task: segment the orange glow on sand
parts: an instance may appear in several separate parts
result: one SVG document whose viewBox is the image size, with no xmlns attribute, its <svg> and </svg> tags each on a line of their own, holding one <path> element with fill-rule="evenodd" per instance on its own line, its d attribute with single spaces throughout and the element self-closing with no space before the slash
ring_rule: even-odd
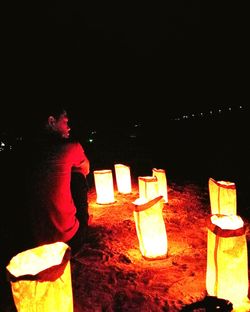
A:
<svg viewBox="0 0 250 312">
<path fill-rule="evenodd" d="M 124 195 L 115 191 L 116 202 L 108 205 L 101 205 L 96 203 L 96 191 L 93 185 L 89 191 L 89 213 L 93 215 L 89 230 L 87 243 L 83 246 L 76 259 L 71 263 L 74 301 L 74 312 L 109 310 L 115 311 L 120 309 L 124 311 L 181 311 L 184 307 L 193 308 L 192 304 L 202 302 L 206 296 L 207 234 L 207 220 L 210 215 L 210 209 L 208 189 L 198 184 L 187 182 L 181 184 L 169 179 L 168 184 L 168 203 L 164 204 L 162 213 L 167 230 L 168 245 L 167 256 L 162 259 L 149 260 L 144 258 L 140 251 L 133 212 L 134 206 L 133 202 L 139 197 L 137 177 L 132 177 L 132 193 Z M 247 241 L 250 237 L 250 225 L 248 220 L 245 220 Z M 246 308 L 240 312 L 250 311 Z M 205 310 L 203 304 L 201 310 Z"/>
</svg>

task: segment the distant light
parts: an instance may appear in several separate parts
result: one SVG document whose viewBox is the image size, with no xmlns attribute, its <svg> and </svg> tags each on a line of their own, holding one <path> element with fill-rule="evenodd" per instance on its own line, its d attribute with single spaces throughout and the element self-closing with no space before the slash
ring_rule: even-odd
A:
<svg viewBox="0 0 250 312">
<path fill-rule="evenodd" d="M 90 138 L 91 139 L 88 139 L 89 144 L 90 143 L 93 143 L 94 140 Z"/>
<path fill-rule="evenodd" d="M 231 111 L 231 107 L 229 107 L 228 110 Z"/>
<path fill-rule="evenodd" d="M 214 111 L 210 110 L 210 114 L 213 114 L 213 112 Z"/>
<path fill-rule="evenodd" d="M 132 138 L 136 138 L 136 135 L 134 134 L 132 134 L 128 137 Z"/>
<path fill-rule="evenodd" d="M 138 122 L 134 124 L 134 127 L 140 127 L 144 124 L 142 122 Z"/>
</svg>

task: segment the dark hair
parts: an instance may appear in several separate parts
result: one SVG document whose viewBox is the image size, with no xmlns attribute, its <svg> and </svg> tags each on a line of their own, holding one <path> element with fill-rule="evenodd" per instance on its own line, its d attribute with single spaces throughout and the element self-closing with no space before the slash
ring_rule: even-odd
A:
<svg viewBox="0 0 250 312">
<path fill-rule="evenodd" d="M 37 116 L 37 121 L 44 124 L 47 120 L 49 116 L 52 116 L 56 118 L 56 119 L 60 117 L 60 115 L 64 113 L 65 111 L 67 114 L 67 110 L 65 106 L 63 105 L 58 104 L 56 105 L 54 104 L 48 107 L 44 107 L 41 112 L 41 115 L 39 116 Z"/>
</svg>

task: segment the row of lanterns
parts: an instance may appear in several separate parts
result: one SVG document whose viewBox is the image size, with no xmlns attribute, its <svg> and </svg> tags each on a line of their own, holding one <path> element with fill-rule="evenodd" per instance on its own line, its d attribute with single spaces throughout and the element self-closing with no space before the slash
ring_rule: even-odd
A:
<svg viewBox="0 0 250 312">
<path fill-rule="evenodd" d="M 94 179 L 97 199 L 96 197 L 96 204 L 110 204 L 115 202 L 114 184 L 113 179 L 113 174 L 111 169 L 105 169 L 103 170 L 94 170 L 93 175 L 94 173 Z M 116 178 L 117 188 L 118 192 L 122 194 L 130 194 L 132 191 L 131 175 L 129 166 L 121 164 L 114 164 Z"/>
<path fill-rule="evenodd" d="M 207 293 L 212 296 L 229 300 L 234 304 L 234 307 L 240 306 L 244 301 L 248 302 L 248 261 L 247 246 L 244 223 L 241 217 L 237 215 L 237 200 L 236 187 L 235 183 L 227 181 L 217 181 L 210 177 L 208 182 L 211 213 L 207 226 L 207 258 L 206 285 Z M 166 227 L 162 214 L 164 203 L 168 203 L 167 182 L 165 170 L 152 168 L 152 176 L 139 176 L 138 181 L 139 197 L 133 202 L 134 206 L 133 212 L 140 251 L 145 259 L 157 259 L 166 258 L 168 246 Z M 114 202 L 114 195 L 112 175 L 112 170 L 102 170 L 94 172 L 97 195 L 97 203 L 107 203 Z M 115 172 L 118 192 L 126 194 L 131 192 L 131 188 L 130 167 L 118 163 L 115 167 Z M 106 197 L 109 192 L 112 194 L 111 199 L 106 202 L 101 202 L 101 192 L 102 190 Z M 102 175 L 102 187 L 100 184 L 99 175 Z M 111 180 L 105 182 L 104 175 L 107 174 L 106 178 Z"/>
<path fill-rule="evenodd" d="M 168 202 L 167 183 L 166 174 L 164 169 L 152 168 L 152 176 L 139 176 L 138 181 L 139 197 L 133 202 L 134 206 L 134 212 L 133 212 L 139 244 L 139 248 L 144 258 L 151 259 L 156 259 L 165 258 L 167 254 L 167 234 L 162 213 L 164 204 Z M 104 170 L 96 170 L 93 172 L 96 192 L 96 203 L 101 204 L 109 204 L 115 202 L 113 178 L 112 169 Z M 116 164 L 114 165 L 117 188 L 118 192 L 122 194 L 128 194 L 132 192 L 130 167 L 123 164 Z"/>
<path fill-rule="evenodd" d="M 152 168 L 152 176 L 138 176 L 139 194 L 139 198 L 146 200 L 153 199 L 159 195 L 163 196 L 164 203 L 168 203 L 167 183 L 166 174 L 164 169 Z M 113 173 L 111 169 L 106 169 L 102 170 L 93 170 L 95 184 L 96 196 L 97 196 L 96 201 L 97 204 L 110 204 L 115 202 L 114 188 Z M 126 165 L 122 164 L 114 164 L 115 173 L 117 189 L 120 194 L 128 194 L 132 193 L 132 187 L 130 167 Z"/>
<path fill-rule="evenodd" d="M 241 217 L 237 215 L 237 204 L 236 187 L 234 183 L 225 181 L 217 181 L 211 178 L 208 183 L 211 212 L 207 227 L 207 253 L 206 288 L 208 295 L 228 300 L 233 303 L 234 311 L 250 311 L 243 307 L 250 306 L 248 296 L 248 256 L 244 222 Z M 54 244 L 37 247 L 19 254 L 12 259 L 7 267 L 9 273 L 15 305 L 19 311 L 26 311 L 30 304 L 31 299 L 41 307 L 41 311 L 54 311 L 55 302 L 57 306 L 56 311 L 73 311 L 70 268 L 68 252 L 68 246 L 60 242 Z M 167 234 L 162 212 L 165 203 L 168 203 L 167 182 L 165 170 L 153 168 L 151 176 L 138 176 L 139 196 L 133 203 L 134 207 L 133 212 L 140 251 L 145 259 L 161 259 L 166 257 L 168 248 Z M 95 170 L 94 177 L 97 199 L 97 204 L 109 204 L 115 202 L 112 170 Z M 130 167 L 122 164 L 115 164 L 115 170 L 118 193 L 127 194 L 132 193 Z M 47 271 L 51 266 L 56 269 L 54 276 L 50 274 L 48 279 Z M 34 259 L 38 261 L 39 267 L 33 266 Z M 60 310 L 60 305 L 63 296 L 65 302 Z M 21 276 L 31 276 L 31 280 L 26 278 L 22 279 Z M 57 291 L 61 292 L 62 297 L 56 296 Z M 31 272 L 32 267 L 35 271 Z M 30 258 L 30 262 L 26 261 Z M 39 294 L 37 292 L 39 286 Z"/>
</svg>

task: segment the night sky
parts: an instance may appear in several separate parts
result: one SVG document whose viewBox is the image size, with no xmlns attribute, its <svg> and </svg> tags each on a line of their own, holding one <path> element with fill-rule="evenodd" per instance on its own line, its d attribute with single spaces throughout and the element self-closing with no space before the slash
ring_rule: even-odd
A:
<svg viewBox="0 0 250 312">
<path fill-rule="evenodd" d="M 185 0 L 146 4 L 94 1 L 89 2 L 77 1 L 47 1 L 5 3 L 3 13 L 4 31 L 3 101 L 1 105 L 1 115 L 13 115 L 13 106 L 17 109 L 15 114 L 19 120 L 23 115 L 32 119 L 32 111 L 43 105 L 52 105 L 56 102 L 66 103 L 79 118 L 86 119 L 90 122 L 106 118 L 112 119 L 111 114 L 123 119 L 134 118 L 149 118 L 166 114 L 170 114 L 193 110 L 193 111 L 230 105 L 247 104 L 249 98 L 247 92 L 247 58 L 248 44 L 246 10 L 238 4 L 231 7 L 215 4 L 205 8 L 199 0 L 189 1 Z"/>
</svg>

